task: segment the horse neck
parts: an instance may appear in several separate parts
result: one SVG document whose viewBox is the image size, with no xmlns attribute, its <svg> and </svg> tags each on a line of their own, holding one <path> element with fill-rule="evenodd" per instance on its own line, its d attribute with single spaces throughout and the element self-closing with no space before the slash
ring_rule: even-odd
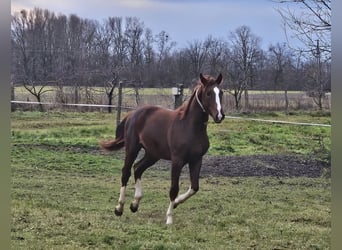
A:
<svg viewBox="0 0 342 250">
<path fill-rule="evenodd" d="M 188 120 L 193 126 L 197 126 L 206 128 L 207 123 L 208 121 L 209 115 L 205 112 L 204 111 L 196 98 L 196 92 L 195 90 L 189 101 L 186 108 L 186 115 L 185 120 Z"/>
</svg>

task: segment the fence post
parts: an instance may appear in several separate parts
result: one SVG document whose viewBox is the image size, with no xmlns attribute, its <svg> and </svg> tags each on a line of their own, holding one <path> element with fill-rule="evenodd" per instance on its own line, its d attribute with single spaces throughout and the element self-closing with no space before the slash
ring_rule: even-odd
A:
<svg viewBox="0 0 342 250">
<path fill-rule="evenodd" d="M 15 93 L 14 84 L 15 83 L 11 82 L 11 101 L 14 101 L 15 99 Z M 14 112 L 15 110 L 15 104 L 13 103 L 11 103 L 11 112 Z"/>
<path fill-rule="evenodd" d="M 116 119 L 117 127 L 120 123 L 121 119 L 121 115 L 122 99 L 122 81 L 119 81 L 118 86 L 118 96 L 117 113 L 117 121 Z"/>
<path fill-rule="evenodd" d="M 177 84 L 177 87 L 173 88 L 172 89 L 172 94 L 173 94 L 175 98 L 174 109 L 176 109 L 180 106 L 182 105 L 183 101 L 183 84 Z"/>
</svg>

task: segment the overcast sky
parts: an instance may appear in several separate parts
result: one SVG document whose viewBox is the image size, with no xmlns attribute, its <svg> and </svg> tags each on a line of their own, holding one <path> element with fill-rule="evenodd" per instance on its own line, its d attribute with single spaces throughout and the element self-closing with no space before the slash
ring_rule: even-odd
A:
<svg viewBox="0 0 342 250">
<path fill-rule="evenodd" d="M 151 28 L 155 35 L 164 29 L 168 33 L 173 41 L 177 42 L 177 47 L 185 47 L 188 43 L 197 39 L 203 40 L 209 35 L 218 38 L 228 39 L 230 32 L 243 25 L 249 26 L 252 32 L 261 38 L 262 48 L 267 49 L 270 44 L 281 43 L 286 41 L 281 18 L 275 8 L 280 6 L 270 0 L 160 0 L 11 0 L 12 13 L 25 9 L 32 9 L 35 7 L 51 10 L 57 14 L 75 14 L 82 18 L 95 19 L 101 21 L 109 17 L 118 16 L 123 17 L 132 16 L 137 17 L 144 22 L 145 27 Z"/>
</svg>

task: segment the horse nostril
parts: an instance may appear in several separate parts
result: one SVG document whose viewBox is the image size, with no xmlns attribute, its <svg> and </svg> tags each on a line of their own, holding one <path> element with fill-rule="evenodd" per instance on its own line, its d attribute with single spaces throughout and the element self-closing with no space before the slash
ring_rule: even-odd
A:
<svg viewBox="0 0 342 250">
<path fill-rule="evenodd" d="M 224 121 L 222 120 L 226 117 L 225 116 L 224 114 L 220 112 L 220 114 L 219 112 L 216 116 L 216 119 L 214 119 L 218 122 Z"/>
<path fill-rule="evenodd" d="M 223 119 L 222 115 L 221 114 L 217 114 L 215 117 L 214 121 L 217 123 L 220 123 Z"/>
</svg>

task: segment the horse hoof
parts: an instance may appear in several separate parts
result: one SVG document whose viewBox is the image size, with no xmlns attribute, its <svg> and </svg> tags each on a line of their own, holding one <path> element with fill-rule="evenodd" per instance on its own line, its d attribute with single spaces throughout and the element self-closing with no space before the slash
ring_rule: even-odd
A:
<svg viewBox="0 0 342 250">
<path fill-rule="evenodd" d="M 130 206 L 131 213 L 132 212 L 134 213 L 138 211 L 138 206 L 137 206 L 132 203 Z"/>
<path fill-rule="evenodd" d="M 116 209 L 115 210 L 114 212 L 116 216 L 121 216 L 123 213 L 123 211 L 120 211 Z"/>
</svg>

